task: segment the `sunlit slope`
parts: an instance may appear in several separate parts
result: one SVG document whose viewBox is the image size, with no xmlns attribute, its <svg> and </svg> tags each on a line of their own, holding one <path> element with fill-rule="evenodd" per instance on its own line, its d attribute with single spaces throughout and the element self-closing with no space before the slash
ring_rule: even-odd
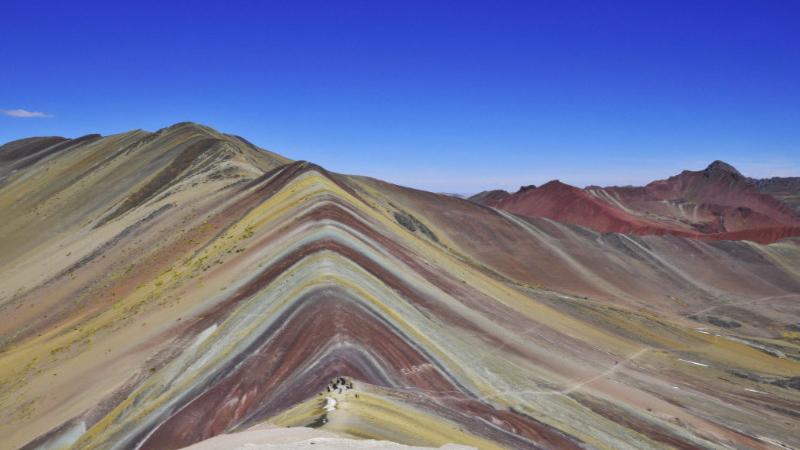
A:
<svg viewBox="0 0 800 450">
<path fill-rule="evenodd" d="M 139 130 L 106 137 L 91 135 L 71 140 L 61 140 L 57 138 L 16 141 L 0 148 L 0 176 L 0 207 L 4 213 L 0 231 L 5 238 L 0 245 L 0 261 L 7 261 L 30 250 L 54 234 L 70 233 L 90 223 L 93 228 L 155 198 L 184 191 L 203 182 L 215 190 L 220 183 L 255 177 L 289 160 L 256 148 L 240 138 L 222 134 L 197 124 L 183 123 L 152 133 Z"/>
<path fill-rule="evenodd" d="M 135 132 L 94 141 L 47 157 L 13 173 L 0 189 L 3 216 L 24 204 L 27 209 L 5 228 L 1 244 L 12 252 L 0 262 L 3 349 L 0 355 L 0 433 L 4 448 L 43 445 L 79 448 L 175 448 L 265 422 L 283 426 L 314 426 L 348 436 L 430 446 L 454 442 L 482 448 L 718 448 L 724 446 L 751 448 L 800 444 L 794 431 L 800 396 L 792 377 L 800 374 L 797 343 L 773 319 L 769 333 L 750 325 L 748 341 L 731 329 L 709 326 L 706 333 L 663 301 L 644 309 L 654 287 L 637 303 L 635 279 L 650 276 L 671 293 L 688 289 L 673 271 L 688 271 L 703 296 L 686 293 L 687 309 L 765 295 L 796 295 L 798 246 L 793 240 L 767 246 L 692 242 L 698 253 L 722 252 L 764 255 L 757 266 L 743 258 L 739 270 L 766 281 L 747 290 L 679 265 L 670 271 L 643 260 L 643 250 L 608 257 L 616 269 L 601 268 L 596 234 L 547 222 L 529 222 L 466 202 L 364 179 L 332 174 L 313 164 L 287 161 L 204 127 L 184 123 L 152 135 Z M 82 159 L 120 150 L 139 137 L 148 138 L 141 156 L 112 167 L 102 166 L 46 195 Z M 674 238 L 635 239 L 665 265 L 679 264 L 684 241 Z M 53 221 L 35 220 L 35 209 L 49 212 Z M 707 270 L 739 264 L 732 256 Z M 576 297 L 583 290 L 597 291 L 597 298 Z M 90 147 L 111 139 L 104 152 Z M 25 233 L 41 234 L 40 239 L 21 239 Z M 606 277 L 604 270 L 618 270 L 618 277 Z M 346 387 L 329 387 L 339 377 Z"/>
<path fill-rule="evenodd" d="M 707 242 L 670 236 L 637 236 L 612 233 L 599 233 L 582 227 L 564 224 L 548 219 L 530 219 L 458 199 L 401 187 L 368 178 L 357 178 L 358 182 L 398 207 L 425 219 L 429 227 L 435 228 L 452 253 L 485 272 L 523 287 L 574 294 L 591 301 L 603 301 L 677 318 L 690 318 L 694 327 L 710 326 L 709 317 L 736 322 L 736 331 L 757 336 L 779 337 L 800 320 L 800 238 L 784 239 L 768 246 L 746 241 Z"/>
</svg>

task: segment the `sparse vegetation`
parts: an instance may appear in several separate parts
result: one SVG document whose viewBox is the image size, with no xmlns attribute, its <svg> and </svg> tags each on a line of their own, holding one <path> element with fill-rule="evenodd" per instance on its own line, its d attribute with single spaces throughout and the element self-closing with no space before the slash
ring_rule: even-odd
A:
<svg viewBox="0 0 800 450">
<path fill-rule="evenodd" d="M 394 217 L 397 222 L 410 231 L 413 232 L 419 231 L 433 241 L 438 243 L 439 241 L 438 237 L 423 223 L 411 214 L 403 212 L 394 212 Z"/>
<path fill-rule="evenodd" d="M 743 325 L 737 321 L 731 320 L 727 320 L 723 319 L 713 316 L 707 316 L 707 322 L 713 325 L 723 328 L 731 329 L 735 328 L 739 328 Z"/>
</svg>

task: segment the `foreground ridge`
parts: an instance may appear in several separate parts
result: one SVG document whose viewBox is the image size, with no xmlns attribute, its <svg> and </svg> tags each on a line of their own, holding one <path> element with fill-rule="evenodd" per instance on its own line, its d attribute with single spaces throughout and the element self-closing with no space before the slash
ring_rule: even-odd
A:
<svg viewBox="0 0 800 450">
<path fill-rule="evenodd" d="M 672 236 L 606 234 L 545 219 L 530 219 L 456 198 L 404 188 L 368 178 L 334 174 L 312 163 L 290 160 L 204 126 L 184 122 L 153 133 L 141 131 L 80 140 L 40 139 L 13 142 L 0 149 L 0 162 L 0 210 L 9 220 L 0 225 L 0 330 L 0 430 L 9 448 L 50 446 L 78 448 L 180 448 L 220 435 L 264 426 L 311 427 L 337 435 L 435 447 L 453 443 L 478 448 L 694 448 L 795 446 L 800 348 L 793 327 L 800 322 L 800 242 L 794 237 L 768 245 L 745 241 L 706 242 Z"/>
</svg>

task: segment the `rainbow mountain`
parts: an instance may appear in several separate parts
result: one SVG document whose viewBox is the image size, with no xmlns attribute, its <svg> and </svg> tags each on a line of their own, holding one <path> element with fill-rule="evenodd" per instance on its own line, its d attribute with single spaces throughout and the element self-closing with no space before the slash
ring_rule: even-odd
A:
<svg viewBox="0 0 800 450">
<path fill-rule="evenodd" d="M 260 427 L 308 427 L 350 440 L 370 439 L 432 448 L 453 444 L 482 449 L 507 448 L 791 448 L 800 446 L 800 238 L 788 238 L 766 245 L 750 241 L 708 241 L 676 236 L 643 236 L 601 232 L 544 218 L 525 217 L 455 197 L 416 190 L 365 177 L 332 173 L 313 163 L 290 160 L 236 137 L 194 123 L 182 123 L 154 132 L 139 130 L 108 136 L 29 138 L 0 146 L 0 437 L 0 449 L 174 449 Z"/>
</svg>

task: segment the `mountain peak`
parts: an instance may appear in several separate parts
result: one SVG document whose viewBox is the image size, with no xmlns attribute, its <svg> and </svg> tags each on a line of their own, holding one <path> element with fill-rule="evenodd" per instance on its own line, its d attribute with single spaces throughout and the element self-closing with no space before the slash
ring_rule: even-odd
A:
<svg viewBox="0 0 800 450">
<path fill-rule="evenodd" d="M 549 190 L 558 189 L 579 189 L 571 185 L 564 183 L 558 179 L 554 179 L 540 186 L 540 188 L 551 189 Z"/>
<path fill-rule="evenodd" d="M 484 205 L 494 206 L 500 201 L 512 195 L 510 192 L 499 189 L 495 190 L 483 191 L 468 198 L 470 199 L 468 200 Z"/>
<path fill-rule="evenodd" d="M 215 129 L 205 125 L 194 122 L 185 121 L 183 122 L 179 122 L 158 130 L 158 133 L 192 133 L 206 135 L 213 137 L 219 137 L 221 134 Z"/>
<path fill-rule="evenodd" d="M 168 128 L 166 129 L 188 128 L 200 128 L 202 129 L 209 128 L 199 123 L 188 121 L 180 121 L 182 122 L 177 122 L 165 128 Z"/>
<path fill-rule="evenodd" d="M 723 161 L 719 160 L 714 160 L 705 170 L 706 173 L 728 173 L 733 174 L 739 176 L 743 175 L 735 168 L 729 164 Z"/>
</svg>

